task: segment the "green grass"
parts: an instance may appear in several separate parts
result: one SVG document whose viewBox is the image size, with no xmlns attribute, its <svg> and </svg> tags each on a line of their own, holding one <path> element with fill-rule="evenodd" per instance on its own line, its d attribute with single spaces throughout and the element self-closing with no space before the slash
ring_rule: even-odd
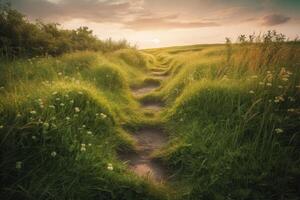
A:
<svg viewBox="0 0 300 200">
<path fill-rule="evenodd" d="M 300 56 L 300 47 L 298 42 L 293 43 L 250 44 L 232 45 L 232 56 L 225 45 L 199 45 L 154 49 L 139 51 L 128 49 L 105 54 L 90 52 L 81 52 L 69 54 L 54 58 L 39 58 L 27 60 L 0 61 L 0 94 L 1 194 L 9 199 L 203 199 L 299 199 L 300 158 L 299 154 L 300 106 L 300 74 L 299 70 Z M 138 177 L 127 169 L 125 164 L 117 160 L 117 152 L 121 150 L 134 150 L 135 142 L 127 131 L 145 126 L 156 126 L 163 123 L 170 137 L 170 142 L 161 151 L 155 152 L 155 156 L 163 160 L 173 175 L 171 180 L 164 186 Z M 166 106 L 161 115 L 141 112 L 138 101 L 145 102 L 163 102 Z M 132 96 L 130 89 L 145 85 L 160 85 L 159 90 L 138 98 Z M 145 74 L 154 68 L 166 69 L 168 77 L 163 81 Z M 113 170 L 108 169 L 111 163 Z"/>
</svg>

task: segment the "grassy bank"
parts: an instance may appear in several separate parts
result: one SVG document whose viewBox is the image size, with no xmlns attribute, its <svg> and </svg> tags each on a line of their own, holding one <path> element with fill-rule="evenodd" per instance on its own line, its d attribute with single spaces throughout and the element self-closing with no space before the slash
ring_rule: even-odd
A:
<svg viewBox="0 0 300 200">
<path fill-rule="evenodd" d="M 299 148 L 300 112 L 299 108 L 300 78 L 299 68 L 300 54 L 300 47 L 298 42 L 285 43 L 279 42 L 265 42 L 256 44 L 202 45 L 146 50 L 146 52 L 156 55 L 163 65 L 168 67 L 170 76 L 161 89 L 151 96 L 164 99 L 167 103 L 168 107 L 164 114 L 164 120 L 173 139 L 168 146 L 159 155 L 168 162 L 170 167 L 174 170 L 175 178 L 174 185 L 181 189 L 182 196 L 179 198 L 191 199 L 299 199 Z"/>
<path fill-rule="evenodd" d="M 132 148 L 133 141 L 121 127 L 122 123 L 140 120 L 140 116 L 133 111 L 139 107 L 129 92 L 129 84 L 139 84 L 143 76 L 143 72 L 147 69 L 142 54 L 134 50 L 128 49 L 106 54 L 83 52 L 68 54 L 55 58 L 41 58 L 11 61 L 2 61 L 0 65 L 0 83 L 1 87 L 0 107 L 1 179 L 1 196 L 7 199 L 140 199 L 145 197 L 149 199 L 159 199 L 163 197 L 161 189 L 129 172 L 125 165 L 116 158 L 116 150 Z"/>
</svg>

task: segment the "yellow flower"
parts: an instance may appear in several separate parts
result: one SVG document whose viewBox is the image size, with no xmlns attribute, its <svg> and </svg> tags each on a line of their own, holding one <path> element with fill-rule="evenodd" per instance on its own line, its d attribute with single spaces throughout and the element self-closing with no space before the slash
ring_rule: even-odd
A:
<svg viewBox="0 0 300 200">
<path fill-rule="evenodd" d="M 113 169 L 114 169 L 112 164 L 110 163 L 108 163 L 107 169 L 111 171 L 113 171 Z"/>
</svg>

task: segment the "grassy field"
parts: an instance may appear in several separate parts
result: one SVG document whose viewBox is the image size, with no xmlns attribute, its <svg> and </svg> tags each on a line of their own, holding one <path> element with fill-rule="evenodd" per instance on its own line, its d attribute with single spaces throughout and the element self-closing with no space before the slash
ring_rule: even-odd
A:
<svg viewBox="0 0 300 200">
<path fill-rule="evenodd" d="M 13 61 L 0 60 L 0 91 L 1 195 L 7 199 L 203 199 L 299 199 L 300 157 L 299 151 L 300 109 L 300 46 L 298 42 L 269 42 L 271 43 L 253 44 L 201 45 L 142 50 L 124 49 L 109 53 L 81 52 L 66 54 L 59 57 L 20 59 Z M 147 126 L 155 127 L 161 125 L 169 137 L 168 143 L 161 149 L 155 152 L 153 156 L 162 162 L 169 172 L 169 178 L 161 183 L 146 177 L 138 176 L 128 168 L 127 164 L 119 159 L 118 152 L 136 151 L 136 142 L 130 133 L 135 130 Z M 141 104 L 148 102 L 161 102 L 164 106 L 161 112 L 141 110 Z M 137 97 L 132 94 L 132 90 L 151 85 L 160 86 L 152 92 Z"/>
</svg>

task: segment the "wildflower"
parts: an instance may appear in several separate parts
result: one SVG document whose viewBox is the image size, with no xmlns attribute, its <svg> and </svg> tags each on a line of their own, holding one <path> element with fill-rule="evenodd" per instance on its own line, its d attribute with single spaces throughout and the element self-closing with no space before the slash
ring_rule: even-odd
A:
<svg viewBox="0 0 300 200">
<path fill-rule="evenodd" d="M 36 136 L 34 134 L 31 138 L 34 140 L 36 140 Z"/>
<path fill-rule="evenodd" d="M 69 95 L 67 94 L 64 96 L 67 98 L 69 98 Z"/>
<path fill-rule="evenodd" d="M 59 92 L 55 91 L 51 94 L 54 95 L 55 95 Z"/>
<path fill-rule="evenodd" d="M 99 115 L 99 113 L 94 114 L 98 117 Z"/>
<path fill-rule="evenodd" d="M 270 87 L 272 86 L 272 83 L 267 83 L 266 85 Z"/>
<path fill-rule="evenodd" d="M 281 89 L 284 87 L 281 85 L 279 85 L 278 88 Z"/>
<path fill-rule="evenodd" d="M 4 86 L 2 86 L 1 85 L 0 90 L 4 90 Z"/>
<path fill-rule="evenodd" d="M 282 78 L 282 81 L 288 81 L 288 78 L 284 78 L 286 77 Z"/>
<path fill-rule="evenodd" d="M 283 129 L 279 128 L 276 128 L 275 131 L 277 134 L 283 133 Z"/>
<path fill-rule="evenodd" d="M 300 88 L 300 85 L 297 85 L 296 88 Z"/>
<path fill-rule="evenodd" d="M 55 109 L 55 106 L 53 105 L 49 105 L 49 108 Z"/>
<path fill-rule="evenodd" d="M 82 125 L 82 128 L 86 128 L 86 125 Z"/>
<path fill-rule="evenodd" d="M 81 147 L 80 151 L 85 152 L 86 151 L 86 147 L 85 146 L 81 146 Z"/>
<path fill-rule="evenodd" d="M 56 98 L 56 101 L 60 101 L 60 98 Z"/>
<path fill-rule="evenodd" d="M 62 107 L 66 105 L 64 103 L 60 103 L 61 108 Z"/>
<path fill-rule="evenodd" d="M 111 171 L 113 171 L 113 165 L 110 163 L 108 163 L 107 169 Z"/>
<path fill-rule="evenodd" d="M 101 118 L 104 119 L 108 116 L 103 113 L 100 113 Z"/>
<path fill-rule="evenodd" d="M 88 146 L 92 146 L 91 142 L 90 144 L 89 142 Z"/>
<path fill-rule="evenodd" d="M 274 103 L 275 101 L 275 103 L 279 103 L 281 101 L 282 102 L 286 101 L 285 100 L 283 96 L 279 96 L 275 97 Z"/>
<path fill-rule="evenodd" d="M 182 118 L 180 118 L 180 122 L 183 122 L 185 120 Z"/>
<path fill-rule="evenodd" d="M 80 91 L 77 93 L 81 95 L 84 93 Z"/>
<path fill-rule="evenodd" d="M 22 167 L 22 162 L 21 161 L 17 161 L 16 164 L 16 169 L 21 169 Z"/>
<path fill-rule="evenodd" d="M 40 108 L 43 109 L 44 107 L 44 105 L 42 104 L 40 104 Z"/>
<path fill-rule="evenodd" d="M 80 108 L 79 107 L 75 107 L 75 112 L 78 112 L 76 113 L 80 112 Z"/>
<path fill-rule="evenodd" d="M 291 108 L 286 111 L 290 112 L 294 112 L 296 110 L 292 108 Z"/>
<path fill-rule="evenodd" d="M 87 131 L 88 136 L 89 135 L 92 135 L 92 131 Z"/>
<path fill-rule="evenodd" d="M 54 157 L 56 157 L 57 154 L 54 150 L 52 153 L 51 151 L 51 156 Z"/>
<path fill-rule="evenodd" d="M 0 125 L 0 129 L 3 129 L 5 127 L 2 125 Z"/>
<path fill-rule="evenodd" d="M 49 123 L 45 122 L 43 124 L 44 128 L 49 128 Z"/>
<path fill-rule="evenodd" d="M 267 74 L 271 74 L 271 71 L 267 71 Z"/>
<path fill-rule="evenodd" d="M 21 118 L 21 114 L 19 112 L 16 116 L 19 118 L 20 116 Z"/>
<path fill-rule="evenodd" d="M 62 72 L 59 72 L 58 75 L 61 76 L 62 76 Z"/>
<path fill-rule="evenodd" d="M 67 119 L 69 122 L 70 118 L 71 117 L 66 117 L 66 121 Z"/>
<path fill-rule="evenodd" d="M 251 76 L 252 79 L 255 79 L 259 77 L 256 75 Z"/>
<path fill-rule="evenodd" d="M 249 91 L 250 94 L 254 94 L 255 92 L 252 90 Z"/>
<path fill-rule="evenodd" d="M 37 111 L 33 110 L 29 112 L 31 113 L 29 114 L 35 115 L 37 113 L 35 112 Z"/>
</svg>

